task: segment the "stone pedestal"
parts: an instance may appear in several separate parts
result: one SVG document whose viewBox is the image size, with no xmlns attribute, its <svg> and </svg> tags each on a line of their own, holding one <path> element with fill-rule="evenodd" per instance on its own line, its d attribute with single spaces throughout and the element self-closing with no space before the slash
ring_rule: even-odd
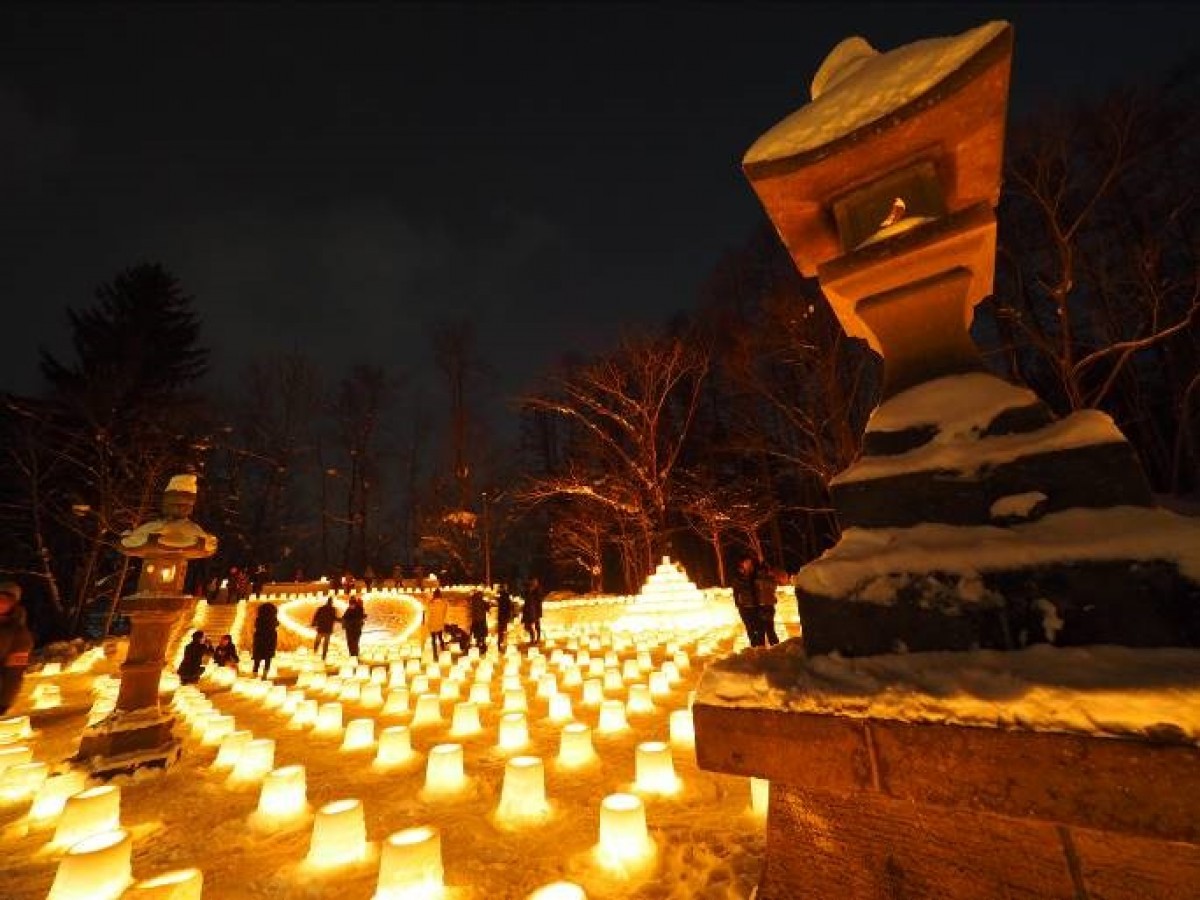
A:
<svg viewBox="0 0 1200 900">
<path fill-rule="evenodd" d="M 757 900 L 938 898 L 942 900 L 987 900 L 1005 897 L 1126 900 L 1179 900 L 1200 895 L 1200 748 L 1188 743 L 936 724 L 919 724 L 825 713 L 713 706 L 698 701 L 694 707 L 699 766 L 707 770 L 770 779 L 767 848 Z"/>
<path fill-rule="evenodd" d="M 143 767 L 165 767 L 178 759 L 182 745 L 173 735 L 174 716 L 160 708 L 158 698 L 161 675 L 166 663 L 165 655 L 172 630 L 191 601 L 191 597 L 136 594 L 122 600 L 122 609 L 132 621 L 128 653 L 121 669 L 121 682 L 116 708 L 109 717 L 85 729 L 75 762 L 98 777 L 109 777 Z"/>
</svg>

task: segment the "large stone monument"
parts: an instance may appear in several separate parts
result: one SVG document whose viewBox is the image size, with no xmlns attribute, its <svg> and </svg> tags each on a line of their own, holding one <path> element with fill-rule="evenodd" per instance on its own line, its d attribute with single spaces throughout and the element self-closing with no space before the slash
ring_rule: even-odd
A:
<svg viewBox="0 0 1200 900">
<path fill-rule="evenodd" d="M 114 712 L 85 730 L 75 762 L 100 778 L 148 767 L 165 767 L 178 759 L 181 744 L 172 734 L 174 717 L 159 705 L 159 685 L 171 632 L 191 599 L 183 593 L 188 560 L 210 557 L 217 551 L 217 539 L 190 519 L 196 500 L 196 476 L 180 475 L 172 477 L 163 495 L 162 516 L 123 534 L 120 547 L 125 555 L 142 560 L 137 592 L 122 599 L 121 610 L 130 617 L 131 629 L 127 657 L 121 668 L 121 682 Z"/>
<path fill-rule="evenodd" d="M 1185 874 L 1200 878 L 1200 754 L 1200 651 L 1200 623 L 1200 524 L 1155 507 L 1135 453 L 1108 416 L 1090 409 L 1058 420 L 1033 393 L 987 373 L 968 333 L 975 305 L 991 293 L 1012 37 L 1008 23 L 992 22 L 958 36 L 920 41 L 881 55 L 858 37 L 839 43 L 814 76 L 811 102 L 761 136 L 744 158 L 744 170 L 800 271 L 817 277 L 847 333 L 864 339 L 885 359 L 882 398 L 868 425 L 862 456 L 830 485 L 844 533 L 837 545 L 801 571 L 797 591 L 803 639 L 713 665 L 700 685 L 695 712 L 701 766 L 773 780 L 761 898 L 808 897 L 1175 896 Z M 1140 852 L 1150 862 L 1123 880 L 1110 872 L 1115 858 Z"/>
</svg>

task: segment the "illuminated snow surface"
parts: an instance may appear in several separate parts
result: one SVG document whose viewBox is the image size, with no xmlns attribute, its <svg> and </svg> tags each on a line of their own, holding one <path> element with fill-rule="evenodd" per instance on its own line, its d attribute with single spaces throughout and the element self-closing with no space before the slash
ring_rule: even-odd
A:
<svg viewBox="0 0 1200 900">
<path fill-rule="evenodd" d="M 633 622 L 628 630 L 601 628 L 597 603 L 573 611 L 548 605 L 540 660 L 524 645 L 488 662 L 469 658 L 454 667 L 463 677 L 454 700 L 448 671 L 405 657 L 351 670 L 331 662 L 323 680 L 306 654 L 286 654 L 276 690 L 243 678 L 230 686 L 229 672 L 173 694 L 184 758 L 172 768 L 113 779 L 121 787 L 120 824 L 133 837 L 132 877 L 145 880 L 194 865 L 204 872 L 203 898 L 373 898 L 388 836 L 427 825 L 440 832 L 445 888 L 438 896 L 453 898 L 523 898 L 553 881 L 575 882 L 592 898 L 746 898 L 754 888 L 764 847 L 764 819 L 753 811 L 749 779 L 699 771 L 679 717 L 705 665 L 744 645 L 726 592 L 698 597 L 713 613 L 707 626 L 671 631 L 646 631 L 642 620 L 628 619 L 629 599 L 615 603 L 610 622 Z M 86 672 L 29 677 L 14 713 L 27 714 L 35 685 L 53 679 L 62 689 L 63 705 L 32 713 L 33 735 L 23 740 L 15 726 L 0 736 L 31 748 L 33 757 L 58 771 L 76 750 L 92 704 L 111 703 L 118 660 L 108 658 Z M 53 819 L 34 826 L 28 817 L 31 801 L 0 799 L 0 846 L 5 900 L 42 900 L 51 888 L 63 851 L 49 849 Z M 300 818 L 274 817 L 260 807 L 262 776 L 213 767 L 226 734 L 245 732 L 228 743 L 274 740 L 273 767 L 305 766 L 276 781 L 264 808 L 296 809 L 297 798 L 277 796 L 285 781 L 308 787 Z M 309 854 L 314 818 L 328 804 L 348 798 L 362 801 L 367 844 L 355 862 L 321 868 Z M 640 795 L 653 845 L 651 854 L 598 851 L 602 803 L 615 793 Z M 541 758 L 549 815 L 498 818 L 507 763 L 517 755 Z M 552 719 L 549 674 L 571 702 L 573 719 L 590 726 L 594 758 L 577 769 L 559 763 L 562 701 Z M 405 713 L 396 713 L 403 685 L 442 695 L 440 722 L 413 726 L 408 736 L 415 754 L 398 767 L 375 764 L 379 741 L 403 758 L 406 735 L 383 729 L 411 723 L 418 693 L 412 689 Z M 667 741 L 680 787 L 676 794 L 642 789 L 635 781 L 639 743 Z M 319 735 L 314 730 L 317 709 L 340 700 L 344 726 L 356 719 L 374 718 L 374 746 L 342 751 L 346 728 Z M 427 763 L 432 747 L 461 744 L 466 784 L 458 791 L 427 783 Z M 601 707 L 583 705 L 587 682 L 607 679 L 603 699 L 622 701 L 630 727 L 614 734 L 601 731 Z M 466 701 L 477 678 L 485 679 L 490 704 L 479 708 L 480 732 L 452 733 L 456 702 Z M 528 744 L 499 750 L 499 724 L 505 705 L 527 705 Z M 784 624 L 794 630 L 794 602 L 779 605 Z M 590 660 L 569 676 L 567 662 L 585 651 Z M 569 621 L 584 612 L 588 625 L 570 637 Z M 309 700 L 310 724 L 293 724 L 304 717 L 302 700 Z M 665 610 L 660 629 L 680 610 Z M 654 711 L 640 713 L 648 694 Z M 519 661 L 519 691 L 511 683 Z"/>
</svg>

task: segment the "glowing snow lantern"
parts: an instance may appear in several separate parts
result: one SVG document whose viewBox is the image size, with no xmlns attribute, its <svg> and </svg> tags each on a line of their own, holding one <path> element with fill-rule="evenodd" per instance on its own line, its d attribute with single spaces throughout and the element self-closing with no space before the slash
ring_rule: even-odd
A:
<svg viewBox="0 0 1200 900">
<path fill-rule="evenodd" d="M 615 668 L 610 668 L 605 670 L 602 684 L 605 694 L 613 694 L 621 692 L 624 688 L 624 681 L 619 670 Z"/>
<path fill-rule="evenodd" d="M 572 720 L 573 714 L 571 697 L 567 694 L 554 694 L 549 699 L 549 705 L 548 718 L 554 722 L 564 723 Z"/>
<path fill-rule="evenodd" d="M 382 770 L 408 762 L 413 757 L 413 751 L 411 743 L 411 733 L 409 727 L 404 725 L 388 726 L 381 731 L 373 767 Z"/>
<path fill-rule="evenodd" d="M 761 817 L 766 817 L 769 803 L 769 780 L 756 777 L 750 777 L 751 810 L 754 815 Z"/>
<path fill-rule="evenodd" d="M 356 681 L 350 681 L 344 683 L 338 694 L 339 701 L 346 703 L 358 702 L 360 698 L 362 687 L 360 683 Z"/>
<path fill-rule="evenodd" d="M 201 900 L 203 885 L 203 874 L 199 868 L 184 868 L 166 872 L 160 875 L 138 881 L 122 896 L 122 900 Z"/>
<path fill-rule="evenodd" d="M 60 862 L 47 900 L 118 900 L 132 881 L 131 855 L 132 841 L 128 832 L 121 829 L 112 829 L 80 840 L 72 845 Z"/>
<path fill-rule="evenodd" d="M 103 785 L 83 790 L 67 798 L 57 824 L 53 842 L 57 847 L 69 847 L 91 836 L 120 829 L 120 788 L 115 785 Z"/>
<path fill-rule="evenodd" d="M 0 745 L 15 743 L 32 737 L 33 733 L 28 716 L 18 716 L 0 719 Z"/>
<path fill-rule="evenodd" d="M 370 672 L 369 682 L 383 687 L 388 677 L 388 670 L 383 667 L 373 667 Z"/>
<path fill-rule="evenodd" d="M 231 734 L 235 729 L 235 721 L 233 716 L 219 714 L 207 719 L 204 726 L 202 741 L 203 746 L 219 746 L 227 735 Z"/>
<path fill-rule="evenodd" d="M 58 707 L 62 704 L 61 686 L 54 683 L 43 683 L 35 686 L 31 694 L 32 706 L 36 711 Z"/>
<path fill-rule="evenodd" d="M 411 727 L 418 727 L 438 724 L 443 721 L 441 713 L 439 696 L 427 693 L 418 697 L 413 717 L 410 723 Z"/>
<path fill-rule="evenodd" d="M 665 674 L 661 672 L 651 672 L 649 675 L 649 689 L 652 696 L 662 697 L 671 694 L 671 688 Z"/>
<path fill-rule="evenodd" d="M 655 712 L 655 707 L 653 703 L 649 686 L 641 683 L 630 685 L 626 708 L 629 713 L 641 714 Z"/>
<path fill-rule="evenodd" d="M 503 697 L 503 704 L 502 711 L 507 712 L 526 711 L 528 707 L 527 697 L 523 688 L 518 687 L 513 689 L 505 689 Z"/>
<path fill-rule="evenodd" d="M 559 764 L 568 768 L 572 768 L 589 764 L 597 757 L 591 739 L 591 729 L 585 723 L 576 723 L 565 724 L 561 733 L 558 760 Z"/>
<path fill-rule="evenodd" d="M 608 734 L 623 731 L 629 727 L 624 704 L 619 700 L 605 700 L 601 705 L 597 729 L 597 733 Z"/>
<path fill-rule="evenodd" d="M 468 701 L 477 705 L 491 705 L 490 684 L 485 681 L 481 682 L 477 681 L 471 684 Z"/>
<path fill-rule="evenodd" d="M 33 799 L 28 816 L 32 824 L 49 824 L 60 816 L 69 797 L 85 789 L 87 778 L 86 773 L 78 770 L 71 770 L 47 778 L 38 789 Z"/>
<path fill-rule="evenodd" d="M 604 691 L 602 682 L 597 679 L 589 679 L 584 682 L 583 687 L 582 704 L 586 707 L 593 707 L 598 706 L 604 701 Z"/>
<path fill-rule="evenodd" d="M 287 698 L 288 692 L 287 686 L 282 684 L 277 684 L 270 687 L 262 699 L 263 705 L 267 708 L 272 709 L 281 707 Z"/>
<path fill-rule="evenodd" d="M 363 686 L 359 701 L 360 705 L 368 709 L 376 709 L 382 707 L 384 703 L 383 689 L 381 684 L 373 681 Z"/>
<path fill-rule="evenodd" d="M 330 867 L 359 862 L 365 857 L 367 849 L 365 819 L 362 803 L 357 798 L 334 801 L 323 806 L 318 811 L 314 821 L 309 852 L 306 860 L 309 864 L 320 867 Z"/>
<path fill-rule="evenodd" d="M 257 810 L 258 817 L 269 820 L 284 820 L 304 814 L 307 810 L 306 789 L 306 771 L 304 765 L 289 765 L 272 770 L 264 777 Z"/>
<path fill-rule="evenodd" d="M 20 764 L 7 768 L 0 776 L 0 799 L 8 801 L 22 800 L 35 794 L 47 779 L 50 767 L 44 762 L 35 761 Z"/>
<path fill-rule="evenodd" d="M 264 778 L 274 767 L 275 740 L 267 738 L 255 738 L 245 743 L 229 777 L 234 782 L 256 782 Z"/>
<path fill-rule="evenodd" d="M 580 686 L 583 682 L 582 673 L 578 665 L 570 665 L 564 670 L 562 684 L 563 688 L 574 688 Z"/>
<path fill-rule="evenodd" d="M 636 681 L 641 677 L 642 671 L 636 659 L 625 660 L 621 668 L 621 676 L 624 682 Z"/>
<path fill-rule="evenodd" d="M 646 820 L 644 803 L 635 794 L 617 793 L 606 796 L 602 801 L 599 828 L 599 854 L 603 863 L 618 867 L 642 860 L 653 852 L 653 844 L 650 840 Z"/>
<path fill-rule="evenodd" d="M 321 736 L 336 737 L 342 735 L 343 723 L 343 709 L 340 702 L 331 702 L 320 705 L 312 732 L 313 736 Z"/>
<path fill-rule="evenodd" d="M 582 887 L 572 882 L 559 881 L 542 886 L 529 895 L 527 900 L 587 900 L 587 895 Z"/>
<path fill-rule="evenodd" d="M 469 702 L 455 703 L 450 731 L 451 736 L 460 737 L 478 734 L 482 729 L 478 708 L 475 704 Z"/>
<path fill-rule="evenodd" d="M 679 789 L 679 780 L 675 773 L 669 744 L 655 741 L 641 743 L 636 748 L 636 770 L 635 789 L 649 793 L 664 794 L 676 793 Z"/>
<path fill-rule="evenodd" d="M 501 821 L 516 821 L 544 818 L 549 812 L 545 789 L 544 768 L 541 758 L 532 756 L 517 756 L 509 760 L 506 766 L 500 801 L 496 814 Z"/>
<path fill-rule="evenodd" d="M 426 676 L 422 675 L 415 676 L 410 685 L 410 693 L 415 694 L 419 696 L 428 693 L 430 689 L 430 681 Z"/>
<path fill-rule="evenodd" d="M 375 723 L 374 719 L 368 718 L 360 718 L 352 720 L 347 724 L 342 744 L 340 748 L 343 751 L 350 751 L 373 748 L 375 743 L 374 729 Z"/>
<path fill-rule="evenodd" d="M 436 829 L 428 826 L 421 826 L 392 833 L 383 843 L 375 900 L 423 900 L 441 895 L 444 884 L 440 834 Z"/>
<path fill-rule="evenodd" d="M 380 715 L 389 716 L 395 716 L 404 715 L 409 712 L 409 692 L 406 688 L 401 687 L 390 689 Z"/>
<path fill-rule="evenodd" d="M 433 747 L 428 753 L 425 786 L 426 790 L 435 793 L 444 793 L 455 792 L 466 786 L 463 749 L 460 744 L 441 744 Z"/>
<path fill-rule="evenodd" d="M 504 751 L 517 750 L 525 747 L 530 741 L 527 718 L 524 712 L 515 711 L 502 714 L 498 726 L 498 749 Z"/>
<path fill-rule="evenodd" d="M 248 730 L 235 730 L 223 738 L 212 766 L 218 769 L 232 769 L 241 755 L 245 747 L 253 737 L 252 733 Z"/>
<path fill-rule="evenodd" d="M 695 736 L 693 716 L 691 709 L 672 710 L 669 719 L 670 741 L 675 747 L 688 748 L 695 746 Z"/>
<path fill-rule="evenodd" d="M 668 683 L 672 685 L 676 685 L 682 681 L 682 677 L 677 667 L 674 662 L 667 660 L 662 665 L 661 670 L 667 679 Z"/>
<path fill-rule="evenodd" d="M 32 749 L 24 745 L 0 747 L 0 776 L 9 768 L 31 762 L 33 758 Z"/>
<path fill-rule="evenodd" d="M 319 705 L 315 699 L 303 699 L 298 704 L 288 723 L 288 728 L 292 730 L 300 730 L 314 725 L 319 715 Z"/>
</svg>

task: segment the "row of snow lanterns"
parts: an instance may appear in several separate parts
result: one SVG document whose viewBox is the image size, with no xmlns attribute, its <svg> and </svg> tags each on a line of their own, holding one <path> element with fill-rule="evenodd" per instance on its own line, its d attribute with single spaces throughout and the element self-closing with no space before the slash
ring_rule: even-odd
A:
<svg viewBox="0 0 1200 900">
<path fill-rule="evenodd" d="M 118 897 L 147 899 L 169 897 L 179 900 L 199 900 L 203 875 L 196 869 L 178 870 L 135 882 L 132 876 L 132 837 L 120 824 L 120 788 L 116 785 L 89 786 L 85 772 L 72 769 L 51 775 L 47 763 L 33 760 L 29 743 L 35 736 L 28 716 L 0 719 L 0 800 L 9 803 L 31 800 L 24 822 L 32 830 L 54 828 L 47 845 L 52 852 L 63 853 L 47 900 L 114 900 Z"/>
<path fill-rule="evenodd" d="M 260 825 L 304 815 L 307 809 L 304 766 L 274 768 L 274 741 L 232 730 L 232 718 L 214 711 L 209 701 L 192 688 L 177 694 L 184 714 L 193 717 L 207 744 L 221 741 L 215 767 L 232 767 L 231 781 L 263 779 L 257 818 Z M 479 664 L 471 689 L 490 686 L 496 657 L 480 658 L 475 650 L 452 663 L 449 652 L 437 662 L 409 649 L 407 658 L 383 668 L 347 663 L 331 678 L 315 660 L 303 666 L 298 685 L 374 708 L 382 704 L 386 715 L 408 712 L 409 676 L 418 688 L 458 672 L 465 681 L 467 666 Z M 342 703 L 315 704 L 304 692 L 261 681 L 235 680 L 233 689 L 293 718 L 288 727 L 313 727 L 313 734 L 343 735 L 343 751 L 374 746 L 374 719 L 353 719 L 342 732 Z M 634 793 L 607 796 L 602 803 L 598 855 L 602 862 L 622 868 L 653 854 L 641 799 Z M 345 799 L 322 807 L 314 821 L 309 863 L 331 865 L 360 860 L 366 848 L 361 802 Z M 496 819 L 515 825 L 540 821 L 549 814 L 542 759 L 518 755 L 508 761 Z M 440 840 L 433 828 L 423 826 L 394 834 L 385 842 L 380 867 L 380 896 L 386 896 L 403 872 L 441 873 Z M 440 694 L 420 694 L 411 724 L 390 726 L 380 734 L 374 766 L 383 770 L 411 762 L 416 756 L 411 744 L 411 727 L 441 723 Z M 504 710 L 499 723 L 499 748 L 521 750 L 529 741 L 524 690 L 519 686 L 520 656 L 511 649 L 505 657 L 505 678 L 516 678 L 517 685 L 506 685 Z M 672 794 L 679 786 L 668 743 L 647 741 L 637 747 L 635 791 Z M 462 744 L 439 744 L 429 751 L 424 789 L 429 797 L 455 793 L 466 784 Z M 596 758 L 587 724 L 570 721 L 568 704 L 558 760 L 565 768 L 585 764 Z M 535 647 L 530 652 L 530 678 L 538 671 L 539 693 L 550 701 L 553 720 L 556 693 L 546 679 L 548 664 L 564 668 L 590 662 L 587 649 L 576 655 L 557 649 L 548 662 Z M 450 732 L 466 735 L 480 733 L 477 704 L 457 703 Z M 672 743 L 692 746 L 690 709 L 672 712 Z M 602 701 L 601 728 L 624 729 L 624 708 L 619 701 Z M 581 888 L 566 883 L 547 886 L 537 897 L 583 896 Z M 689 668 L 687 655 L 671 647 L 671 666 Z M 638 649 L 638 673 L 652 667 L 648 652 Z M 615 669 L 615 657 L 604 654 L 607 671 Z M 386 702 L 381 696 L 384 684 L 390 686 Z"/>
</svg>

